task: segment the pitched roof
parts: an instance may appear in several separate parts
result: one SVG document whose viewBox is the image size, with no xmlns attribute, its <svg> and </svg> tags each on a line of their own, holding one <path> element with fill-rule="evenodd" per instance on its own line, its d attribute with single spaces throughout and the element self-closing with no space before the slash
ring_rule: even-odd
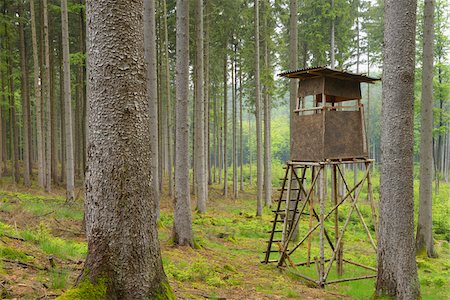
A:
<svg viewBox="0 0 450 300">
<path fill-rule="evenodd" d="M 301 69 L 293 71 L 288 71 L 278 74 L 278 76 L 290 78 L 296 78 L 300 80 L 305 80 L 313 78 L 322 77 L 328 77 L 347 80 L 370 83 L 380 80 L 379 78 L 375 78 L 360 74 L 356 74 L 344 71 L 341 71 L 324 66 L 320 66 L 318 67 L 314 67 Z"/>
</svg>

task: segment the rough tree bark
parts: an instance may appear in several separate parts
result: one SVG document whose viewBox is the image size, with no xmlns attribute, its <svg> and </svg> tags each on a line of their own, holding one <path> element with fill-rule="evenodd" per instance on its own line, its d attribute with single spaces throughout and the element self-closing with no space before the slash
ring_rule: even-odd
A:
<svg viewBox="0 0 450 300">
<path fill-rule="evenodd" d="M 65 125 L 64 123 L 65 135 L 65 156 L 66 160 L 65 164 L 66 172 L 66 202 L 70 203 L 74 201 L 74 154 L 73 143 L 72 120 L 71 89 L 70 74 L 70 64 L 69 41 L 68 16 L 67 0 L 61 0 L 61 14 L 62 34 L 63 62 L 64 96 L 64 117 Z"/>
<path fill-rule="evenodd" d="M 254 0 L 254 23 L 255 55 L 254 57 L 255 61 L 255 104 L 256 133 L 257 163 L 257 208 L 256 215 L 261 217 L 262 213 L 263 191 L 263 178 L 262 147 L 262 135 L 261 108 L 260 85 L 260 66 L 259 61 L 260 57 L 259 44 L 259 0 Z"/>
<path fill-rule="evenodd" d="M 45 162 L 45 192 L 51 192 L 52 175 L 51 168 L 52 168 L 51 151 L 52 146 L 51 137 L 52 128 L 51 123 L 51 108 L 50 85 L 50 64 L 49 41 L 48 18 L 48 13 L 47 0 L 43 0 L 43 31 L 44 39 L 43 43 L 44 63 L 43 89 L 43 93 L 45 104 L 45 131 L 46 135 L 45 144 Z"/>
<path fill-rule="evenodd" d="M 165 74 L 167 103 L 167 123 L 166 125 L 168 130 L 167 137 L 168 174 L 169 196 L 172 198 L 174 194 L 173 173 L 173 156 L 172 145 L 173 135 L 172 108 L 171 101 L 170 78 L 169 50 L 168 31 L 167 18 L 167 7 L 166 0 L 164 0 L 163 3 L 164 34 L 164 44 Z"/>
<path fill-rule="evenodd" d="M 420 297 L 420 291 L 415 258 L 414 231 L 413 170 L 413 124 L 415 52 L 416 0 L 386 0 L 384 12 L 385 20 L 383 75 L 383 103 L 381 136 L 382 156 L 380 194 L 380 212 L 378 254 L 378 270 L 376 288 L 376 295 L 380 297 L 386 295 L 400 299 L 416 299 Z"/>
<path fill-rule="evenodd" d="M 150 163 L 152 178 L 152 198 L 155 202 L 157 210 L 157 216 L 159 219 L 159 206 L 160 202 L 159 183 L 159 165 L 158 161 L 159 157 L 158 151 L 159 149 L 158 136 L 158 108 L 157 85 L 157 66 L 156 41 L 155 0 L 144 0 L 144 33 L 145 61 L 147 65 L 147 89 L 149 110 L 150 132 Z"/>
<path fill-rule="evenodd" d="M 263 89 L 264 107 L 263 111 L 264 117 L 264 205 L 271 207 L 272 203 L 272 187 L 271 164 L 271 101 L 269 93 L 268 86 L 265 84 Z M 264 40 L 263 44 L 264 50 L 264 67 L 266 70 L 270 70 L 269 61 L 269 57 L 268 40 L 271 38 L 268 34 L 268 23 L 267 25 L 268 12 L 264 10 Z M 267 10 L 268 8 L 266 2 L 262 2 L 264 3 L 264 9 Z"/>
<path fill-rule="evenodd" d="M 203 23 L 203 0 L 195 0 L 196 24 L 195 29 L 196 39 L 195 80 L 195 99 L 196 103 L 195 108 L 195 151 L 193 155 L 196 156 L 195 162 L 196 164 L 195 168 L 196 174 L 195 173 L 197 192 L 197 211 L 200 213 L 206 213 L 207 189 L 207 166 L 205 153 L 205 120 L 205 110 L 204 87 L 204 52 Z"/>
<path fill-rule="evenodd" d="M 298 0 L 290 0 L 290 7 L 289 30 L 289 66 L 292 71 L 298 68 L 298 4 Z M 289 103 L 290 107 L 290 142 L 293 138 L 292 134 L 293 132 L 293 121 L 294 111 L 296 108 L 298 98 L 297 94 L 298 90 L 298 79 L 290 79 L 289 85 L 290 97 Z M 298 236 L 298 225 L 293 233 L 292 238 L 294 240 L 296 240 Z M 295 201 L 290 201 L 289 204 L 290 209 L 294 209 L 295 205 Z M 288 197 L 291 199 L 296 199 L 295 191 Z M 296 181 L 291 182 L 294 184 L 293 188 L 298 188 Z"/>
<path fill-rule="evenodd" d="M 88 244 L 88 254 L 81 280 L 88 277 L 93 283 L 107 277 L 105 299 L 169 299 L 173 296 L 163 271 L 156 226 L 156 201 L 152 197 L 152 177 L 150 165 L 150 141 L 149 109 L 146 85 L 146 72 L 144 60 L 143 21 L 143 1 L 108 0 L 96 1 L 87 1 L 88 47 L 88 91 L 89 95 L 88 124 L 88 162 L 86 176 L 86 229 Z"/>
<path fill-rule="evenodd" d="M 15 92 L 13 72 L 13 47 L 12 43 L 9 38 L 8 28 L 5 22 L 5 42 L 7 46 L 8 50 L 7 59 L 7 71 L 9 90 L 9 98 L 10 128 L 10 138 L 11 160 L 13 164 L 12 173 L 13 183 L 17 183 L 19 180 L 19 159 L 18 136 L 18 127 L 16 119 L 15 98 Z"/>
<path fill-rule="evenodd" d="M 30 176 L 31 164 L 31 146 L 30 148 L 31 140 L 31 126 L 30 103 L 28 85 L 28 74 L 26 60 L 26 51 L 25 40 L 24 23 L 23 6 L 23 2 L 24 1 L 20 0 L 18 8 L 20 19 L 19 25 L 20 49 L 21 82 L 21 88 L 23 120 L 23 138 L 24 146 L 23 144 L 24 164 L 24 186 L 31 186 Z"/>
<path fill-rule="evenodd" d="M 335 17 L 332 15 L 331 26 L 331 33 L 330 52 L 330 64 L 331 68 L 335 69 Z M 334 0 L 331 0 L 331 7 L 332 13 L 333 15 L 334 13 Z"/>
<path fill-rule="evenodd" d="M 227 77 L 228 71 L 227 65 L 228 61 L 228 57 L 226 51 L 227 45 L 225 42 L 224 48 L 225 50 L 223 66 L 223 124 L 223 140 L 222 147 L 223 160 L 222 158 L 223 163 L 222 164 L 224 172 L 223 191 L 224 196 L 227 197 L 228 195 L 228 173 L 227 152 L 227 139 L 228 131 L 227 133 L 228 125 L 228 93 L 227 89 L 228 75 Z"/>
<path fill-rule="evenodd" d="M 175 132 L 176 138 L 175 165 L 175 198 L 174 217 L 173 238 L 176 245 L 188 245 L 193 247 L 192 216 L 190 203 L 189 180 L 189 124 L 188 120 L 189 98 L 189 0 L 177 0 L 176 23 L 176 128 Z"/>
<path fill-rule="evenodd" d="M 232 155 L 233 175 L 232 173 L 233 181 L 233 198 L 236 199 L 238 198 L 238 180 L 237 159 L 238 161 L 237 152 L 237 72 L 236 67 L 237 69 L 237 42 L 233 41 L 233 47 L 232 70 Z"/>
<path fill-rule="evenodd" d="M 36 123 L 37 147 L 38 169 L 38 183 L 40 187 L 44 187 L 44 168 L 45 170 L 44 161 L 44 144 L 42 128 L 42 113 L 41 90 L 39 82 L 39 76 L 41 72 L 39 66 L 38 51 L 36 33 L 36 21 L 34 7 L 34 0 L 30 0 L 31 29 L 31 36 L 33 51 L 34 88 L 34 92 L 36 112 Z"/>
<path fill-rule="evenodd" d="M 434 29 L 434 10 L 435 0 L 425 0 L 424 7 L 423 50 L 422 89 L 421 120 L 420 168 L 419 208 L 416 241 L 416 249 L 418 254 L 425 252 L 428 257 L 436 257 L 433 244 L 432 227 L 432 191 L 433 169 L 433 155 L 432 142 L 433 120 L 433 63 L 434 55 L 433 51 Z"/>
</svg>

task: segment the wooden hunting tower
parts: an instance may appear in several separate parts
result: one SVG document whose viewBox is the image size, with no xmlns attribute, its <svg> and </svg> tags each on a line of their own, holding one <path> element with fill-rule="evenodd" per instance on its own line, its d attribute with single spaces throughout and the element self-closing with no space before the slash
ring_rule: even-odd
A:
<svg viewBox="0 0 450 300">
<path fill-rule="evenodd" d="M 366 233 L 375 255 L 377 246 L 375 238 L 377 225 L 376 209 L 373 201 L 370 171 L 373 160 L 369 159 L 363 108 L 361 101 L 361 83 L 372 83 L 378 79 L 336 70 L 325 67 L 317 67 L 281 73 L 280 76 L 299 80 L 298 100 L 291 112 L 291 159 L 286 164 L 286 171 L 281 183 L 280 194 L 273 211 L 274 217 L 264 257 L 263 263 L 276 263 L 279 268 L 291 267 L 295 274 L 304 279 L 323 287 L 328 284 L 376 277 L 376 268 L 344 257 L 344 243 L 346 229 L 350 226 L 355 226 L 351 219 L 358 220 Z M 368 226 L 359 206 L 370 204 L 372 226 Z M 347 179 L 344 166 L 353 167 L 353 184 Z M 367 195 L 367 201 L 359 204 L 362 193 Z M 344 277 L 344 265 L 347 270 L 354 277 Z M 372 273 L 364 274 L 354 268 L 362 269 Z M 349 257 L 359 257 L 363 253 L 354 253 Z M 362 169 L 365 173 L 361 177 L 358 169 Z M 336 271 L 332 270 L 332 264 L 336 264 Z M 293 238 L 299 233 L 298 242 Z"/>
<path fill-rule="evenodd" d="M 291 139 L 291 161 L 310 161 L 345 160 L 368 157 L 367 142 L 364 121 L 363 107 L 360 102 L 361 98 L 360 82 L 371 83 L 379 79 L 336 70 L 325 67 L 318 67 L 280 73 L 279 76 L 299 80 L 298 99 L 295 110 L 291 112 L 293 123 Z M 357 102 L 351 106 L 348 101 Z M 307 99 L 308 95 L 310 99 L 309 103 Z"/>
</svg>

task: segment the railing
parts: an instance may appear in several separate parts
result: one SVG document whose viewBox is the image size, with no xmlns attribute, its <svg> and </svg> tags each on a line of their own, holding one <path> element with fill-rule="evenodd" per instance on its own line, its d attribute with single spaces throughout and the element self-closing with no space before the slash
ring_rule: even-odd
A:
<svg viewBox="0 0 450 300">
<path fill-rule="evenodd" d="M 358 104 L 360 105 L 346 106 L 321 106 L 309 108 L 296 109 L 295 108 L 294 113 L 299 113 L 299 115 L 303 115 L 303 113 L 308 112 L 316 112 L 326 110 L 330 111 L 341 110 L 346 110 L 350 109 L 355 110 L 360 110 L 363 108 L 363 104 Z"/>
</svg>

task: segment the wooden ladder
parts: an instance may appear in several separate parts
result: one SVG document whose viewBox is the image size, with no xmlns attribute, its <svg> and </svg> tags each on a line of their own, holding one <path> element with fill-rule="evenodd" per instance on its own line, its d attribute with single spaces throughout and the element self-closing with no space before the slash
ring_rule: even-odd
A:
<svg viewBox="0 0 450 300">
<path fill-rule="evenodd" d="M 280 195 L 276 203 L 276 209 L 272 210 L 274 214 L 274 218 L 271 222 L 272 224 L 272 230 L 268 232 L 270 235 L 267 241 L 267 249 L 264 251 L 265 257 L 262 263 L 274 263 L 279 261 L 281 252 L 289 251 L 286 249 L 282 249 L 282 245 L 285 244 L 285 239 L 289 236 L 296 217 L 300 213 L 298 209 L 301 198 L 301 185 L 304 179 L 305 173 L 305 168 L 291 164 L 288 161 L 284 177 L 280 180 L 282 181 L 281 188 L 277 190 L 280 191 Z M 301 179 L 297 176 L 297 169 L 301 168 L 304 169 Z M 278 253 L 278 259 L 271 259 L 271 254 Z M 292 182 L 297 182 L 297 184 L 294 188 Z M 274 243 L 279 248 L 274 250 Z M 292 204 L 288 205 L 290 201 Z"/>
</svg>

